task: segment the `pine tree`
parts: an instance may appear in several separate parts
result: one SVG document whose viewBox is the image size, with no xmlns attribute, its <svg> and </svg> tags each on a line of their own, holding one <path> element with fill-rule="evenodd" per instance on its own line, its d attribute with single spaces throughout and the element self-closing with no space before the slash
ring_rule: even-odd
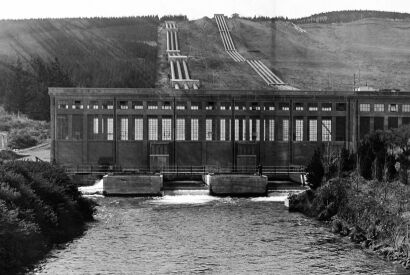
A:
<svg viewBox="0 0 410 275">
<path fill-rule="evenodd" d="M 320 149 L 316 149 L 313 155 L 311 160 L 306 169 L 307 176 L 307 180 L 308 184 L 311 189 L 316 189 L 321 186 L 323 177 L 324 175 L 324 169 L 323 164 L 321 158 L 321 154 Z"/>
</svg>

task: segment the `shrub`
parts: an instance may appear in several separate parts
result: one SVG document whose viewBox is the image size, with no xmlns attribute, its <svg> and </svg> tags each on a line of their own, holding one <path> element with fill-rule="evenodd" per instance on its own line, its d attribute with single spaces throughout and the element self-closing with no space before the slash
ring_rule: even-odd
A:
<svg viewBox="0 0 410 275">
<path fill-rule="evenodd" d="M 38 144 L 38 142 L 36 138 L 35 138 L 30 134 L 24 130 L 20 130 L 16 131 L 12 131 L 10 134 L 8 142 L 8 147 L 12 149 L 22 149 L 34 146 Z"/>
<path fill-rule="evenodd" d="M 322 181 L 324 174 L 324 169 L 321 158 L 321 153 L 319 149 L 316 149 L 313 155 L 311 160 L 306 169 L 307 175 L 307 180 L 308 184 L 312 189 L 316 189 L 321 186 Z"/>
<path fill-rule="evenodd" d="M 95 203 L 81 196 L 76 187 L 62 169 L 44 162 L 12 161 L 0 166 L 0 274 L 8 274 L 16 271 L 23 266 L 33 262 L 46 252 L 53 244 L 67 241 L 82 233 L 85 227 L 85 222 L 92 220 L 95 209 Z"/>
</svg>

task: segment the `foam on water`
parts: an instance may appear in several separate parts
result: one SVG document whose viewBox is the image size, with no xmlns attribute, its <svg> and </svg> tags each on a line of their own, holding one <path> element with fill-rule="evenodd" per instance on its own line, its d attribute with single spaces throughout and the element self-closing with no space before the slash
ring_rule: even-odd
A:
<svg viewBox="0 0 410 275">
<path fill-rule="evenodd" d="M 280 195 L 282 196 L 277 196 L 261 197 L 251 198 L 251 201 L 256 202 L 283 202 L 289 197 L 286 195 Z"/>
<path fill-rule="evenodd" d="M 79 187 L 78 190 L 84 195 L 102 195 L 103 191 L 103 179 L 99 180 L 97 180 L 95 184 L 91 186 L 87 186 Z"/>
<path fill-rule="evenodd" d="M 220 198 L 207 195 L 167 195 L 158 198 L 154 198 L 150 203 L 153 204 L 205 204 L 212 201 L 219 200 Z"/>
</svg>

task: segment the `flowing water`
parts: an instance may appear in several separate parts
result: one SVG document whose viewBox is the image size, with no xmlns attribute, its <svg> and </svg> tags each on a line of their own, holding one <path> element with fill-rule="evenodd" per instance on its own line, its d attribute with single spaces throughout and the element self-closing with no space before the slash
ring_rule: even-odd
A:
<svg viewBox="0 0 410 275">
<path fill-rule="evenodd" d="M 99 204 L 96 222 L 92 222 L 83 236 L 50 253 L 31 273 L 38 274 L 206 274 L 360 274 L 405 274 L 404 270 L 397 266 L 384 261 L 361 250 L 347 240 L 331 233 L 318 222 L 297 213 L 289 213 L 278 197 L 252 198 L 220 198 L 208 196 L 204 191 L 167 195 L 160 198 L 113 198 L 95 197 Z"/>
</svg>

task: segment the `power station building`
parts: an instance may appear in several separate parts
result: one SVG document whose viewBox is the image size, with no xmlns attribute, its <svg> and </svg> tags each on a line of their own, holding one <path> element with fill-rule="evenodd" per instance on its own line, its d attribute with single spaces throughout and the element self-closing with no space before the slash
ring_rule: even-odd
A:
<svg viewBox="0 0 410 275">
<path fill-rule="evenodd" d="M 51 160 L 61 165 L 74 167 L 104 164 L 115 165 L 123 168 L 156 170 L 162 167 L 191 166 L 218 167 L 232 169 L 260 165 L 267 166 L 304 165 L 309 161 L 315 148 L 319 147 L 325 150 L 330 148 L 337 149 L 343 147 L 356 152 L 358 141 L 368 133 L 377 129 L 384 130 L 410 123 L 410 93 L 406 92 L 312 91 L 226 90 L 133 89 L 112 88 L 48 88 L 51 101 Z"/>
</svg>

